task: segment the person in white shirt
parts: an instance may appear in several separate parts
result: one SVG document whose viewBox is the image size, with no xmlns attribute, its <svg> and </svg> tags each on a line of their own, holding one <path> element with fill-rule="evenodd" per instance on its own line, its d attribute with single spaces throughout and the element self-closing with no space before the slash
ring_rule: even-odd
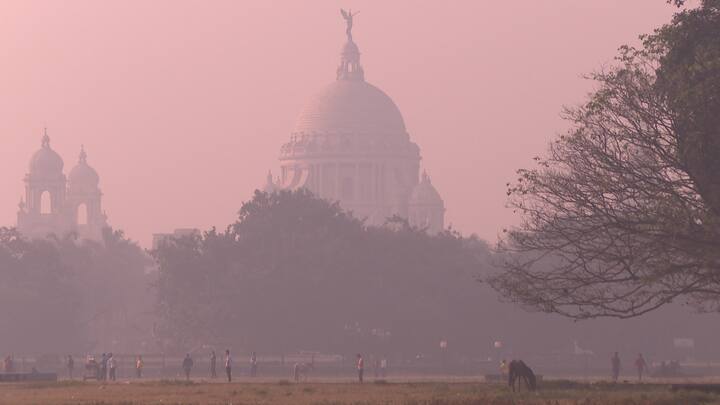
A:
<svg viewBox="0 0 720 405">
<path fill-rule="evenodd" d="M 232 360 L 229 349 L 227 349 L 225 355 L 225 368 L 228 380 L 228 382 L 231 382 L 232 376 Z"/>
</svg>

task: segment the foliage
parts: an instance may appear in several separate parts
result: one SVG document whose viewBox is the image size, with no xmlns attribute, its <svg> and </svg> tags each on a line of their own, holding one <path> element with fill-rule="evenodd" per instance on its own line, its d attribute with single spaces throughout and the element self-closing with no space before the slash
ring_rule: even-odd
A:
<svg viewBox="0 0 720 405">
<path fill-rule="evenodd" d="M 717 118 L 720 112 L 717 102 L 719 73 L 717 62 L 719 16 L 717 0 L 706 0 L 701 8 L 680 12 L 671 23 L 645 39 L 643 49 L 622 48 L 618 66 L 592 75 L 599 87 L 585 104 L 566 111 L 565 117 L 572 125 L 571 130 L 551 144 L 546 157 L 536 158 L 537 168 L 519 170 L 517 182 L 508 186 L 509 204 L 524 217 L 521 225 L 509 230 L 499 248 L 505 253 L 502 265 L 504 272 L 490 278 L 490 283 L 508 299 L 532 308 L 580 319 L 598 317 L 632 317 L 648 312 L 679 298 L 707 307 L 713 307 L 720 292 L 720 249 L 720 231 L 714 198 L 719 148 Z M 714 163 L 692 151 L 710 151 Z"/>
<path fill-rule="evenodd" d="M 252 200 L 242 205 L 237 221 L 221 233 L 213 229 L 203 234 L 179 239 L 163 245 L 155 252 L 160 267 L 158 307 L 164 333 L 180 346 L 190 348 L 203 344 L 240 343 L 253 350 L 287 351 L 305 349 L 343 350 L 352 345 L 361 345 L 378 349 L 392 341 L 391 336 L 399 340 L 420 333 L 460 330 L 463 320 L 453 319 L 452 312 L 463 313 L 471 293 L 467 287 L 477 272 L 487 251 L 483 243 L 473 239 L 465 239 L 450 230 L 434 237 L 395 219 L 391 226 L 380 228 L 367 227 L 340 209 L 338 205 L 313 197 L 307 190 L 269 194 L 257 192 Z M 462 286 L 456 295 L 448 294 L 456 286 Z"/>
<path fill-rule="evenodd" d="M 97 343 L 96 320 L 103 319 L 103 314 L 122 308 L 126 315 L 132 316 L 133 312 L 127 313 L 130 308 L 136 309 L 142 306 L 142 297 L 134 294 L 134 289 L 146 289 L 146 281 L 144 271 L 148 261 L 141 249 L 118 231 L 105 230 L 103 243 L 77 240 L 74 236 L 36 240 L 23 239 L 16 229 L 0 228 L 0 267 L 3 281 L 0 285 L 0 304 L 5 309 L 0 316 L 0 325 L 3 331 L 0 341 L 0 346 L 9 351 L 22 352 L 60 353 L 91 350 Z M 119 331 L 111 329 L 102 332 L 120 339 Z M 112 323 L 105 322 L 103 328 L 111 328 Z"/>
</svg>

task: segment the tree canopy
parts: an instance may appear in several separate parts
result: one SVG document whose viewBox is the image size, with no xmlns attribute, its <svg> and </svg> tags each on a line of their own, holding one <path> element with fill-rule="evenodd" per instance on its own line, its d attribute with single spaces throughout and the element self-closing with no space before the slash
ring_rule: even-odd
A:
<svg viewBox="0 0 720 405">
<path fill-rule="evenodd" d="M 187 349 L 206 344 L 239 344 L 254 350 L 275 351 L 316 350 L 332 351 L 357 350 L 362 347 L 380 350 L 394 346 L 398 352 L 417 350 L 439 340 L 443 334 L 457 336 L 458 343 L 463 339 L 461 331 L 471 317 L 462 315 L 474 310 L 472 303 L 479 293 L 473 282 L 488 252 L 485 244 L 473 238 L 463 238 L 450 230 L 435 236 L 410 227 L 407 222 L 396 218 L 385 227 L 368 227 L 333 204 L 300 190 L 269 194 L 257 192 L 252 200 L 243 204 L 237 220 L 222 233 L 212 229 L 203 234 L 176 239 L 161 245 L 155 253 L 159 263 L 158 302 L 162 333 L 170 342 Z"/>
<path fill-rule="evenodd" d="M 718 101 L 720 77 L 720 0 L 705 0 L 699 8 L 680 11 L 670 23 L 645 38 L 643 49 L 622 47 L 617 66 L 591 75 L 598 85 L 585 104 L 567 110 L 564 117 L 572 124 L 569 132 L 553 142 L 545 156 L 536 158 L 537 168 L 518 170 L 518 180 L 508 186 L 509 205 L 522 215 L 521 225 L 509 229 L 499 248 L 505 253 L 501 266 L 503 271 L 489 278 L 490 284 L 510 300 L 535 309 L 580 319 L 598 317 L 634 317 L 681 298 L 705 309 L 715 308 L 720 292 L 720 250 L 718 157 L 720 152 L 720 105 Z"/>
</svg>

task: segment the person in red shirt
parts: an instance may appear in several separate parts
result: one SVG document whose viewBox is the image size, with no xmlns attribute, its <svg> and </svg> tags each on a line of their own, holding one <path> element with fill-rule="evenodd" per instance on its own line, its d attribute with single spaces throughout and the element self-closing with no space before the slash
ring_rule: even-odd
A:
<svg viewBox="0 0 720 405">
<path fill-rule="evenodd" d="M 643 354 L 638 354 L 638 356 L 635 362 L 635 365 L 638 373 L 638 377 L 639 381 L 642 381 L 643 372 L 646 370 L 647 366 L 646 362 L 642 355 Z"/>
<path fill-rule="evenodd" d="M 357 354 L 357 366 L 356 364 L 358 374 L 359 382 L 363 383 L 364 362 L 363 358 L 361 354 Z"/>
</svg>

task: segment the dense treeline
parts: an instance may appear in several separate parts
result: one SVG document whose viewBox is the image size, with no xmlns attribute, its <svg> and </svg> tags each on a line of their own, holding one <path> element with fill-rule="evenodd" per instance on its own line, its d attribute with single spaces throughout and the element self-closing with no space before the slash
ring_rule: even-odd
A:
<svg viewBox="0 0 720 405">
<path fill-rule="evenodd" d="M 146 268 L 151 262 L 139 246 L 125 238 L 122 232 L 106 229 L 102 243 L 76 239 L 72 234 L 62 239 L 26 240 L 14 229 L 0 228 L 0 269 L 2 276 L 0 287 L 0 330 L 0 348 L 9 353 L 44 353 L 85 352 L 100 347 L 123 349 L 150 337 L 151 321 L 147 314 L 143 315 L 151 305 Z"/>
<path fill-rule="evenodd" d="M 451 230 L 434 236 L 411 227 L 402 219 L 391 219 L 385 227 L 368 227 L 338 207 L 305 191 L 270 193 L 257 192 L 253 199 L 242 206 L 238 219 L 223 232 L 211 230 L 203 234 L 178 239 L 162 245 L 155 253 L 159 264 L 158 301 L 163 334 L 171 341 L 189 349 L 204 344 L 239 344 L 249 349 L 272 351 L 318 350 L 336 352 L 364 348 L 370 350 L 419 351 L 435 346 L 442 338 L 451 339 L 458 345 L 477 345 L 467 331 L 467 323 L 473 320 L 480 292 L 474 279 L 481 270 L 489 253 L 485 244 L 474 238 L 464 238 Z"/>
</svg>

